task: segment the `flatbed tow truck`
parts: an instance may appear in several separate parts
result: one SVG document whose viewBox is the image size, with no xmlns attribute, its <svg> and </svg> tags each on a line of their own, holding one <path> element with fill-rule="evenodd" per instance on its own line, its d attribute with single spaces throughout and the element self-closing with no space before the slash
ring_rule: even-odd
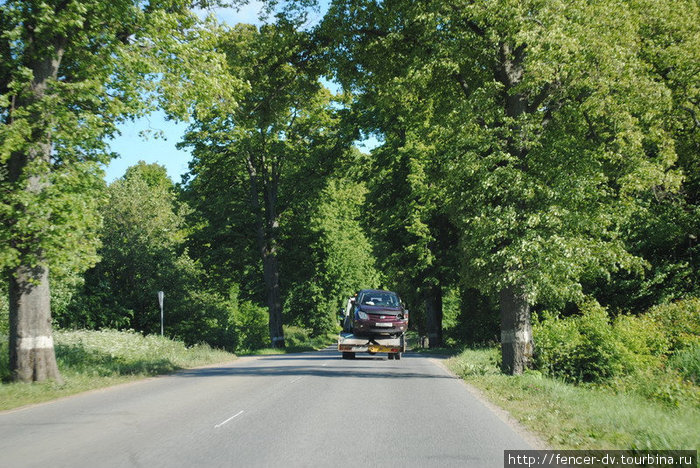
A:
<svg viewBox="0 0 700 468">
<path fill-rule="evenodd" d="M 354 359 L 356 354 L 366 352 L 372 355 L 379 353 L 388 353 L 388 359 L 392 359 L 399 360 L 406 349 L 405 335 L 395 336 L 380 336 L 364 337 L 356 336 L 351 333 L 344 332 L 339 334 L 338 343 L 338 349 L 342 354 L 342 359 Z"/>
<path fill-rule="evenodd" d="M 406 349 L 405 333 L 398 336 L 382 335 L 362 336 L 358 336 L 346 331 L 339 333 L 338 342 L 338 351 L 342 353 L 342 359 L 354 359 L 357 353 L 368 353 L 371 355 L 378 353 L 388 353 L 388 359 L 400 360 L 402 355 Z M 343 315 L 340 320 L 346 320 L 351 312 L 354 302 L 354 298 L 349 298 Z"/>
</svg>

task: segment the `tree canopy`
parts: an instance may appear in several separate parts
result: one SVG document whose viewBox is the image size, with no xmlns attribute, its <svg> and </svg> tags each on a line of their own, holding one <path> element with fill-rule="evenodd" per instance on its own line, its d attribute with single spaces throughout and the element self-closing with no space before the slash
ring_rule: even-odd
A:
<svg viewBox="0 0 700 468">
<path fill-rule="evenodd" d="M 699 85 L 700 7 L 692 0 L 506 1 L 333 0 L 319 24 L 311 24 L 306 14 L 313 1 L 266 2 L 269 15 L 263 25 L 226 25 L 196 16 L 189 8 L 209 3 L 74 0 L 63 2 L 12 1 L 0 5 L 0 170 L 1 266 L 7 274 L 13 357 L 32 347 L 37 354 L 51 348 L 50 328 L 31 325 L 49 322 L 49 266 L 55 277 L 56 318 L 60 326 L 133 327 L 145 333 L 157 332 L 153 292 L 166 289 L 175 302 L 168 330 L 192 343 L 200 339 L 221 347 L 285 346 L 285 326 L 302 326 L 317 336 L 336 330 L 335 314 L 354 291 L 371 286 L 395 289 L 410 305 L 413 329 L 430 338 L 431 347 L 459 339 L 492 338 L 494 322 L 500 322 L 503 370 L 515 374 L 534 364 L 532 324 L 540 322 L 531 312 L 595 314 L 595 325 L 606 320 L 596 302 L 615 314 L 640 313 L 658 304 L 698 295 L 700 107 Z M 194 155 L 182 184 L 174 186 L 160 166 L 139 164 L 108 186 L 101 181 L 101 166 L 112 157 L 107 144 L 121 121 L 162 107 L 171 118 L 192 118 L 182 144 Z M 379 142 L 367 155 L 352 146 L 369 135 Z M 259 328 L 267 309 L 267 340 Z M 44 378 L 20 372 L 21 380 Z"/>
</svg>

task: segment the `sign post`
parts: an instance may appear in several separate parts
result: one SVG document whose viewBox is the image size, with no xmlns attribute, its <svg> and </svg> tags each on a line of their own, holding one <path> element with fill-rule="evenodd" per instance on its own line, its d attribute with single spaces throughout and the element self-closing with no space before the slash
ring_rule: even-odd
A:
<svg viewBox="0 0 700 468">
<path fill-rule="evenodd" d="M 158 291 L 158 299 L 160 307 L 161 315 L 161 336 L 165 335 L 164 334 L 164 311 L 163 313 L 164 292 L 162 291 Z"/>
</svg>

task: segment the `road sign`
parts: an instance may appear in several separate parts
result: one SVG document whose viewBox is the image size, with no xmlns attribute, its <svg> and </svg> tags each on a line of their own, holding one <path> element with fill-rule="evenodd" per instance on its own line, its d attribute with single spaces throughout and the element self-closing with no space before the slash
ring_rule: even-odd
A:
<svg viewBox="0 0 700 468">
<path fill-rule="evenodd" d="M 164 315 L 163 311 L 164 293 L 163 291 L 158 291 L 157 296 L 158 294 L 158 299 L 160 307 L 161 313 L 161 336 L 163 336 L 164 332 Z"/>
</svg>

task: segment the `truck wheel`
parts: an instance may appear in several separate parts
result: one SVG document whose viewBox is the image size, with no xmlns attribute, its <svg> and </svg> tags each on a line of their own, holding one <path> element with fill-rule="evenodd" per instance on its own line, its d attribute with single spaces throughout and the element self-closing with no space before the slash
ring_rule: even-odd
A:
<svg viewBox="0 0 700 468">
<path fill-rule="evenodd" d="M 393 360 L 394 358 L 394 353 L 388 353 L 388 358 L 389 360 Z"/>
<path fill-rule="evenodd" d="M 400 360 L 401 358 L 401 353 L 395 353 L 394 358 L 396 360 Z"/>
<path fill-rule="evenodd" d="M 354 359 L 355 357 L 355 353 L 353 352 L 343 352 L 342 355 L 342 359 Z"/>
</svg>

